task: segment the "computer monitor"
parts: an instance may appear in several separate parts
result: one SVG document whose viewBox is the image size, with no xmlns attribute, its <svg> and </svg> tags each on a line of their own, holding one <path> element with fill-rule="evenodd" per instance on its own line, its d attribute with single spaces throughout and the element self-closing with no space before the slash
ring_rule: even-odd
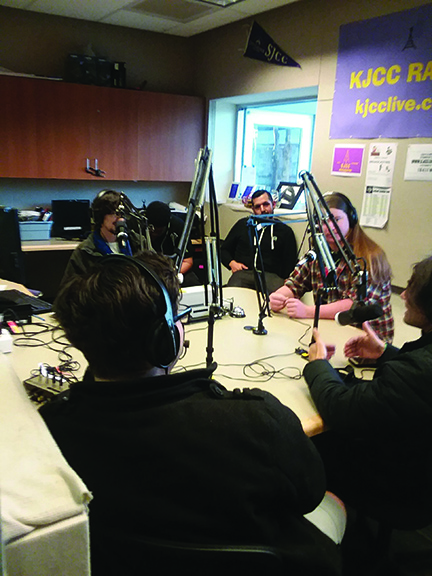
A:
<svg viewBox="0 0 432 576">
<path fill-rule="evenodd" d="M 18 215 L 18 210 L 10 207 L 0 206 L 0 279 L 8 280 L 14 282 L 25 284 L 24 257 L 21 248 L 21 242 Z"/>
<path fill-rule="evenodd" d="M 78 200 L 52 200 L 52 214 L 53 224 L 51 234 L 52 237 L 67 239 L 83 239 L 87 237 L 91 230 L 91 225 L 90 200 Z"/>
</svg>

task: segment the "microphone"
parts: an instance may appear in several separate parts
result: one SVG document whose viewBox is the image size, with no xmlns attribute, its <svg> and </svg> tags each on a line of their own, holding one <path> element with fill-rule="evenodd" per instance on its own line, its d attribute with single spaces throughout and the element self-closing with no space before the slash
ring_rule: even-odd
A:
<svg viewBox="0 0 432 576">
<path fill-rule="evenodd" d="M 302 259 L 298 261 L 296 265 L 299 266 L 301 266 L 308 262 L 312 262 L 316 260 L 316 252 L 313 250 L 309 250 Z"/>
<path fill-rule="evenodd" d="M 354 304 L 349 310 L 337 313 L 335 316 L 335 320 L 339 325 L 343 326 L 357 324 L 362 324 L 363 322 L 375 319 L 379 317 L 383 314 L 383 308 L 378 304 Z"/>
<path fill-rule="evenodd" d="M 117 240 L 119 247 L 121 251 L 127 249 L 128 237 L 127 226 L 125 218 L 121 218 L 117 220 L 116 225 L 116 232 Z"/>
</svg>

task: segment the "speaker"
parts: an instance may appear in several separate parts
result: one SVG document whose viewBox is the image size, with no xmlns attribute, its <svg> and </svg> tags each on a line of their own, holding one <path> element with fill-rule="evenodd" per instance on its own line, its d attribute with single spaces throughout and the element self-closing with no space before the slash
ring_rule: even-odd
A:
<svg viewBox="0 0 432 576">
<path fill-rule="evenodd" d="M 113 78 L 112 74 L 113 68 L 113 64 L 109 61 L 105 59 L 101 58 L 97 58 L 96 61 L 97 73 L 96 84 L 99 86 L 109 86 L 107 87 L 113 86 Z"/>
<path fill-rule="evenodd" d="M 150 363 L 155 366 L 163 368 L 167 368 L 175 359 L 179 353 L 180 345 L 180 334 L 176 324 L 170 298 L 167 290 L 163 282 L 158 276 L 155 271 L 139 260 L 133 257 L 117 254 L 109 254 L 103 258 L 101 262 L 104 266 L 108 265 L 115 266 L 123 266 L 131 264 L 137 267 L 141 274 L 154 283 L 160 292 L 165 309 L 162 315 L 155 305 L 153 309 L 155 317 L 154 321 L 148 328 L 148 334 L 146 354 Z"/>
</svg>

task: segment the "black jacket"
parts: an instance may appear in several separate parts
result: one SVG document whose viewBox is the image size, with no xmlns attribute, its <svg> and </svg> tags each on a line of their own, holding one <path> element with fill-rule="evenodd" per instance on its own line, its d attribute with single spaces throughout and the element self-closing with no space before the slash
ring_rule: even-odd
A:
<svg viewBox="0 0 432 576">
<path fill-rule="evenodd" d="M 312 443 L 303 433 L 300 422 L 293 412 L 268 393 L 258 390 L 228 392 L 209 378 L 210 371 L 197 370 L 131 382 L 85 382 L 74 385 L 68 401 L 48 403 L 41 409 L 41 413 L 65 457 L 93 493 L 94 499 L 90 505 L 90 525 L 94 544 L 107 529 L 125 529 L 137 534 L 183 541 L 225 543 L 264 543 L 282 546 L 293 564 L 305 567 L 301 574 L 337 574 L 338 557 L 335 545 L 302 516 L 319 505 L 324 493 L 325 481 L 322 463 Z M 110 550 L 110 561 L 115 562 L 115 550 Z M 93 562 L 98 566 L 92 546 Z"/>
<path fill-rule="evenodd" d="M 260 244 L 264 265 L 265 272 L 275 273 L 283 279 L 287 279 L 294 268 L 297 261 L 297 246 L 295 236 L 291 228 L 287 225 L 281 222 L 277 222 L 274 226 L 267 226 L 264 230 Z M 235 223 L 222 244 L 221 249 L 221 261 L 226 268 L 229 268 L 229 263 L 233 260 L 242 263 L 248 267 L 248 269 L 253 270 L 254 249 L 252 247 L 249 234 L 248 218 L 243 218 Z"/>
<path fill-rule="evenodd" d="M 329 474 L 334 483 L 328 487 L 335 490 L 342 499 L 370 509 L 371 515 L 378 515 L 392 519 L 401 525 L 429 523 L 432 519 L 432 332 L 415 341 L 407 343 L 399 350 L 389 345 L 380 360 L 372 382 L 353 379 L 348 386 L 326 360 L 317 360 L 305 366 L 304 373 L 313 399 L 324 421 L 333 432 L 333 447 L 337 454 L 334 459 L 328 444 L 322 452 Z"/>
<path fill-rule="evenodd" d="M 65 270 L 61 283 L 62 284 L 70 277 L 76 274 L 84 274 L 94 266 L 97 265 L 104 256 L 96 247 L 94 239 L 94 232 L 93 232 L 74 249 Z M 135 254 L 140 250 L 139 240 L 138 235 L 133 231 L 129 231 L 129 239 L 131 246 L 132 253 Z"/>
</svg>

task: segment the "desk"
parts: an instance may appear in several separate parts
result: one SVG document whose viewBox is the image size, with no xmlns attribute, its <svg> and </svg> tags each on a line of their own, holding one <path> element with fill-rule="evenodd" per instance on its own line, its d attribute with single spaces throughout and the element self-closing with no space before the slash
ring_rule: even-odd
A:
<svg viewBox="0 0 432 576">
<path fill-rule="evenodd" d="M 246 318 L 233 318 L 228 315 L 214 322 L 213 360 L 219 364 L 214 377 L 229 390 L 236 388 L 260 388 L 271 393 L 295 412 L 300 419 L 307 434 L 312 435 L 323 431 L 323 423 L 317 412 L 303 378 L 293 379 L 288 377 L 301 374 L 306 361 L 294 352 L 297 347 L 308 348 L 311 338 L 313 319 L 292 319 L 283 313 L 274 314 L 270 317 L 264 319 L 264 326 L 269 332 L 265 335 L 256 335 L 243 327 L 249 325 L 258 326 L 258 303 L 255 291 L 242 288 L 223 288 L 223 299 L 233 298 L 235 306 L 241 306 L 246 314 Z M 207 341 L 207 323 L 202 322 L 186 325 L 186 337 L 191 343 L 185 357 L 176 366 L 188 367 L 205 366 Z M 354 327 L 337 325 L 334 320 L 320 320 L 319 329 L 324 341 L 336 344 L 336 353 L 332 361 L 334 367 L 345 367 L 348 362 L 343 353 L 343 346 L 347 339 L 360 332 Z M 264 357 L 275 356 L 266 361 L 277 370 L 285 369 L 281 373 L 265 382 L 265 377 L 245 378 L 243 366 Z M 258 365 L 255 370 L 263 370 Z"/>
<path fill-rule="evenodd" d="M 62 348 L 61 344 L 53 344 L 53 350 L 45 346 L 19 346 L 15 344 L 22 343 L 22 334 L 15 334 L 13 338 L 12 352 L 7 355 L 10 362 L 20 380 L 23 381 L 31 377 L 32 370 L 37 370 L 39 363 L 45 363 L 51 366 L 56 366 L 60 365 L 59 352 Z M 52 313 L 42 315 L 44 322 L 33 316 L 33 324 L 25 325 L 23 329 L 27 332 L 39 330 L 38 326 L 58 326 L 52 317 Z M 82 377 L 87 366 L 87 362 L 81 352 L 74 348 L 70 347 L 67 351 L 72 355 L 73 359 L 79 363 L 80 368 L 74 373 L 78 379 Z M 46 343 L 51 342 L 51 333 L 42 333 L 39 339 Z M 62 335 L 61 342 L 67 343 L 62 331 L 60 329 L 56 331 L 57 338 Z M 35 338 L 39 338 L 36 334 Z"/>
<path fill-rule="evenodd" d="M 260 388 L 271 393 L 295 412 L 301 421 L 306 433 L 311 436 L 323 431 L 323 423 L 317 412 L 303 378 L 294 379 L 289 376 L 300 376 L 306 361 L 294 352 L 296 347 L 308 348 L 311 338 L 311 328 L 313 320 L 303 320 L 290 319 L 286 314 L 278 313 L 264 319 L 264 325 L 268 332 L 267 335 L 256 335 L 243 327 L 250 325 L 255 327 L 258 322 L 258 306 L 256 292 L 243 288 L 224 288 L 223 295 L 225 300 L 232 298 L 235 306 L 240 306 L 245 310 L 246 318 L 233 318 L 228 315 L 214 322 L 213 360 L 219 364 L 214 377 L 229 390 L 237 388 Z M 58 353 L 45 347 L 20 348 L 14 345 L 10 357 L 13 366 L 21 381 L 30 377 L 32 370 L 37 368 L 41 361 L 53 366 L 57 366 L 59 362 Z M 190 341 L 190 346 L 184 358 L 178 362 L 174 371 L 206 366 L 207 322 L 198 322 L 185 326 L 186 339 Z M 334 367 L 343 367 L 348 364 L 343 355 L 343 345 L 350 336 L 358 334 L 358 330 L 350 326 L 340 327 L 332 320 L 320 320 L 319 329 L 325 341 L 336 344 L 336 353 L 332 361 Z M 266 366 L 270 365 L 277 370 L 284 370 L 270 380 L 260 376 L 247 379 L 243 373 L 243 366 L 271 356 L 266 361 Z M 83 356 L 78 350 L 71 348 L 70 352 L 82 367 L 76 372 L 77 377 L 82 377 L 87 364 Z M 50 315 L 46 315 L 47 322 L 53 322 Z M 262 367 L 256 365 L 256 370 L 262 372 Z"/>
<path fill-rule="evenodd" d="M 65 240 L 56 238 L 52 238 L 48 240 L 21 241 L 21 248 L 23 252 L 40 252 L 65 250 L 70 251 L 74 250 L 78 246 L 80 242 L 76 241 Z"/>
<path fill-rule="evenodd" d="M 52 238 L 51 239 L 38 241 L 23 241 L 21 245 L 23 253 L 26 281 L 26 285 L 33 289 L 40 290 L 43 294 L 43 300 L 53 301 L 58 291 L 65 270 L 73 250 L 78 246 L 79 242 Z"/>
</svg>

